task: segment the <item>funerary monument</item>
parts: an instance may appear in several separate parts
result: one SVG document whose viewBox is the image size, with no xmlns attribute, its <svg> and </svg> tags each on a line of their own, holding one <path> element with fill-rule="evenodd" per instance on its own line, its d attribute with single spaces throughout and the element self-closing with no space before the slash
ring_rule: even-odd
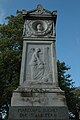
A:
<svg viewBox="0 0 80 120">
<path fill-rule="evenodd" d="M 56 60 L 56 24 L 57 12 L 55 11 L 51 12 L 45 9 L 40 5 L 39 4 L 35 10 L 27 11 L 23 11 L 24 24 L 23 33 L 23 47 L 22 60 L 20 78 L 20 83 L 17 89 L 13 91 L 13 93 L 11 101 L 11 105 L 9 113 L 9 119 L 18 120 L 68 120 L 68 112 L 65 99 L 64 92 L 59 88 L 58 83 L 57 67 Z"/>
</svg>

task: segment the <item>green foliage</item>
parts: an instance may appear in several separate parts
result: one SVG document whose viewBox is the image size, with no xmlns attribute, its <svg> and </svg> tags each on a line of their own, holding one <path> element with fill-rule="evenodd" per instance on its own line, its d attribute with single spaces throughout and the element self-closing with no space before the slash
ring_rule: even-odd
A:
<svg viewBox="0 0 80 120">
<path fill-rule="evenodd" d="M 77 97 L 80 97 L 80 87 L 75 89 L 75 94 L 76 92 Z"/>
<path fill-rule="evenodd" d="M 76 108 L 76 99 L 77 101 L 76 96 L 73 91 L 74 91 L 75 88 L 73 86 L 74 82 L 73 82 L 71 78 L 70 80 L 71 75 L 67 74 L 67 71 L 71 68 L 67 66 L 66 67 L 65 62 L 60 62 L 59 59 L 57 63 L 58 69 L 58 79 L 60 88 L 64 91 L 65 91 L 66 101 L 67 101 L 68 109 L 74 113 Z"/>
<path fill-rule="evenodd" d="M 5 18 L 8 20 L 8 24 L 6 26 L 5 24 L 1 25 L 0 26 L 0 105 L 4 104 L 5 103 L 10 103 L 11 95 L 13 90 L 16 89 L 19 83 L 18 81 L 19 81 L 20 66 L 21 60 L 22 43 L 22 35 L 23 19 L 21 13 L 18 13 L 17 16 L 14 16 L 10 15 L 12 16 Z"/>
<path fill-rule="evenodd" d="M 75 93 L 77 100 L 77 106 L 80 112 L 80 87 L 79 87 L 75 89 Z"/>
</svg>

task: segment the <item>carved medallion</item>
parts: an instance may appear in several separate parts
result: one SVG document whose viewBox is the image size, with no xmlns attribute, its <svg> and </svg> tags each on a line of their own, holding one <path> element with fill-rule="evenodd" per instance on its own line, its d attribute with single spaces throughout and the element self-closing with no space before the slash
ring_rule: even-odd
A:
<svg viewBox="0 0 80 120">
<path fill-rule="evenodd" d="M 50 21 L 44 20 L 46 21 L 40 20 L 33 20 L 35 21 L 26 20 L 24 25 L 23 36 L 29 37 L 32 36 L 44 36 L 51 35 L 52 31 L 53 24 L 52 21 L 48 20 Z"/>
</svg>

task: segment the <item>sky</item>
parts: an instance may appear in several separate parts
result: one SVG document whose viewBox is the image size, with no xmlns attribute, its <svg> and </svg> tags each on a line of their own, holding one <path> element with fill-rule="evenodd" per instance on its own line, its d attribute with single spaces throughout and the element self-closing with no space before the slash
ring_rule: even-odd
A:
<svg viewBox="0 0 80 120">
<path fill-rule="evenodd" d="M 4 18 L 10 15 L 16 15 L 16 10 L 21 10 L 23 9 L 28 10 L 28 11 L 36 8 L 38 4 L 40 4 L 46 9 L 50 11 L 57 10 L 57 15 L 56 32 L 56 53 L 57 59 L 58 59 L 65 62 L 67 66 L 71 67 L 71 68 L 68 72 L 70 75 L 71 73 L 71 79 L 76 83 L 73 85 L 77 87 L 80 86 L 80 0 L 0 0 L 0 23 L 2 23 L 6 22 Z"/>
</svg>

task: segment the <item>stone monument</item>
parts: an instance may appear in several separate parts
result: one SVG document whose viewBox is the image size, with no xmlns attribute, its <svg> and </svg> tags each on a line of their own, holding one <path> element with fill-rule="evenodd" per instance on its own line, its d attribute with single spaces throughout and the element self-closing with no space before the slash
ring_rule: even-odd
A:
<svg viewBox="0 0 80 120">
<path fill-rule="evenodd" d="M 23 11 L 24 24 L 23 33 L 23 47 L 22 60 L 20 78 L 20 84 L 17 89 L 13 91 L 13 93 L 11 101 L 11 105 L 9 113 L 9 119 L 18 120 L 68 120 L 68 110 L 66 104 L 64 93 L 59 87 L 58 84 L 56 57 L 56 45 L 55 47 L 56 39 L 56 24 L 57 12 L 55 11 L 51 12 L 45 9 L 40 5 L 39 4 L 35 10 L 27 11 Z"/>
</svg>

